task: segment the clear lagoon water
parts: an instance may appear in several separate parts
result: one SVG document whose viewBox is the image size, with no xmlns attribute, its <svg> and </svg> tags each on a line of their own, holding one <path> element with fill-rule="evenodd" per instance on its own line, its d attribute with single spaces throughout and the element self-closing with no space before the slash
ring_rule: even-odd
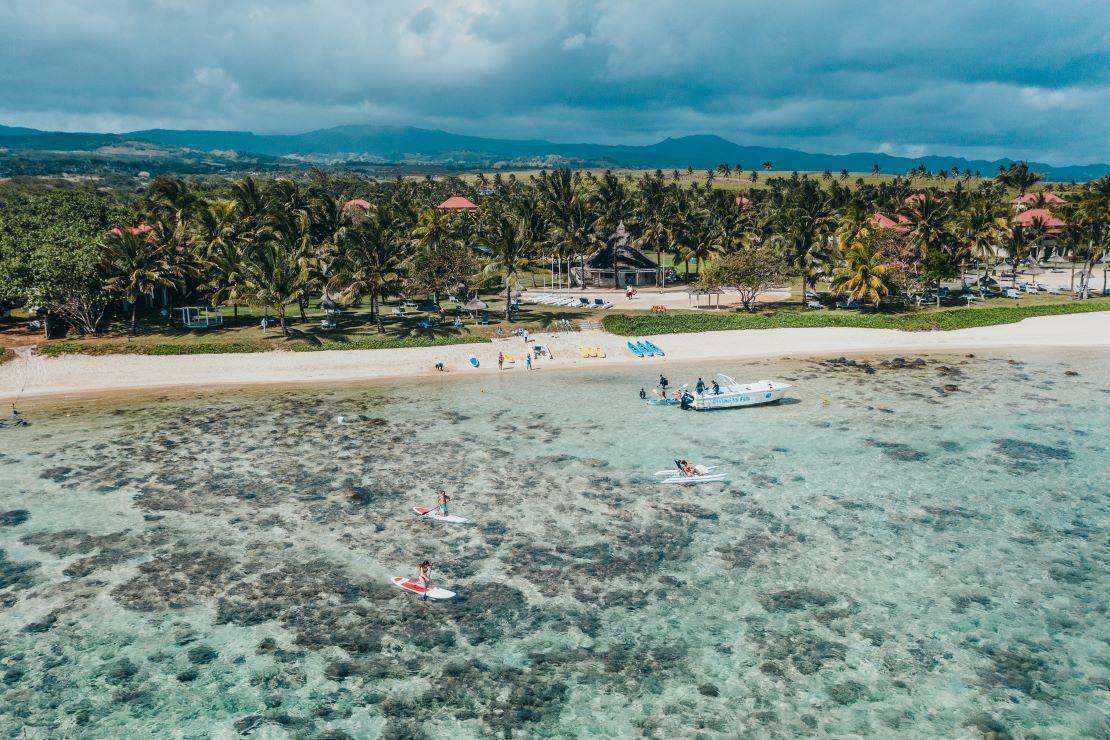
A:
<svg viewBox="0 0 1110 740">
<path fill-rule="evenodd" d="M 1110 464 L 1110 354 L 1016 354 L 934 358 L 899 368 L 872 358 L 870 368 L 801 361 L 721 367 L 741 379 L 772 377 L 795 382 L 789 403 L 705 414 L 642 405 L 636 392 L 656 378 L 659 365 L 586 375 L 546 371 L 344 388 L 193 392 L 24 405 L 31 427 L 0 429 L 0 731 L 6 737 L 794 737 L 1109 737 Z M 723 466 L 729 483 L 686 488 L 657 485 L 651 475 L 678 456 Z M 437 583 L 460 593 L 452 602 L 423 602 L 388 585 L 429 556 Z M 440 485 L 456 496 L 455 511 L 474 520 L 463 527 L 418 520 L 409 507 L 432 503 Z M 666 365 L 672 383 L 710 377 L 715 367 Z"/>
</svg>

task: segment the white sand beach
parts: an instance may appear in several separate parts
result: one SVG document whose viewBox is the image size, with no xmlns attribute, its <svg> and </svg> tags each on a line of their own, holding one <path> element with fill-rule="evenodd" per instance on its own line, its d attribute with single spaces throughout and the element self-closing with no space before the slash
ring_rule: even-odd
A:
<svg viewBox="0 0 1110 740">
<path fill-rule="evenodd" d="M 0 366 L 0 401 L 52 396 L 109 395 L 132 390 L 352 382 L 420 376 L 439 376 L 434 363 L 442 360 L 450 377 L 496 373 L 498 352 L 511 353 L 516 361 L 504 370 L 519 376 L 526 375 L 524 341 L 517 337 L 499 342 L 427 348 L 175 356 L 125 355 L 19 359 Z M 669 363 L 759 358 L 816 357 L 886 353 L 928 354 L 1016 348 L 1110 348 L 1110 312 L 1029 318 L 1019 323 L 953 331 L 912 332 L 849 328 L 779 329 L 673 334 L 649 337 L 666 352 L 666 357 L 636 358 L 625 348 L 625 338 L 599 331 L 532 335 L 534 342 L 547 346 L 554 356 L 534 362 L 535 370 L 595 370 L 614 366 L 643 365 L 659 371 Z M 577 349 L 580 345 L 604 348 L 607 358 L 582 358 Z M 472 354 L 480 360 L 480 368 L 471 368 L 466 359 Z"/>
</svg>

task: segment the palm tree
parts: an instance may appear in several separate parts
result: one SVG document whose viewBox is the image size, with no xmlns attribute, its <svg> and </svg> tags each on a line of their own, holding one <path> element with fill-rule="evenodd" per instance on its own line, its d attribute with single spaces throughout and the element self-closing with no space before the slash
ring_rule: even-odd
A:
<svg viewBox="0 0 1110 740">
<path fill-rule="evenodd" d="M 876 163 L 872 165 L 871 170 L 872 174 L 876 176 L 880 174 L 881 168 L 879 164 Z"/>
<path fill-rule="evenodd" d="M 951 209 L 948 203 L 940 200 L 930 193 L 924 192 L 921 197 L 912 199 L 902 210 L 908 220 L 906 236 L 908 241 L 922 259 L 929 257 L 931 252 L 943 252 L 951 243 Z M 940 301 L 939 280 L 937 286 L 937 306 Z"/>
<path fill-rule="evenodd" d="M 1011 164 L 1004 168 L 1000 166 L 997 181 L 1008 187 L 1017 188 L 1020 196 L 1024 196 L 1030 187 L 1041 180 L 1041 176 L 1030 170 L 1027 162 L 1022 161 Z"/>
<path fill-rule="evenodd" d="M 105 287 L 109 292 L 122 295 L 131 305 L 130 333 L 137 334 L 138 324 L 138 304 L 143 295 L 152 295 L 157 287 L 170 287 L 176 284 L 170 244 L 153 240 L 145 234 L 135 229 L 117 229 L 110 233 L 102 244 L 101 272 L 106 276 Z"/>
<path fill-rule="evenodd" d="M 1012 227 L 1010 231 L 1010 237 L 1008 248 L 1013 265 L 1012 278 L 1012 286 L 1016 288 L 1018 265 L 1027 259 L 1035 245 L 1044 237 L 1047 231 L 1044 219 L 1034 218 L 1030 224 L 1025 226 L 1019 224 Z"/>
<path fill-rule="evenodd" d="M 968 250 L 973 257 L 984 265 L 984 282 L 989 274 L 989 269 L 997 259 L 998 251 L 1010 231 L 1005 207 L 988 197 L 978 197 L 957 215 L 955 227 L 964 240 Z"/>
<path fill-rule="evenodd" d="M 483 216 L 481 231 L 484 241 L 486 260 L 483 272 L 490 274 L 496 273 L 501 276 L 506 298 L 505 315 L 506 320 L 511 319 L 512 290 L 519 282 L 519 273 L 530 266 L 534 248 L 544 230 L 544 225 L 535 200 L 529 196 L 507 204 L 495 203 Z"/>
<path fill-rule="evenodd" d="M 806 288 L 815 288 L 818 275 L 829 260 L 827 238 L 835 223 L 835 213 L 829 195 L 814 181 L 806 180 L 787 197 L 782 202 L 776 210 L 777 219 L 789 246 L 787 257 L 789 263 L 801 272 L 803 279 L 802 303 L 805 303 L 804 293 Z"/>
<path fill-rule="evenodd" d="M 380 213 L 370 213 L 344 232 L 338 242 L 335 262 L 327 284 L 328 290 L 335 290 L 345 302 L 353 302 L 364 296 L 370 296 L 370 320 L 376 324 L 379 333 L 385 333 L 381 316 L 380 303 L 387 289 L 400 279 L 401 254 L 393 245 L 391 236 L 383 224 L 383 218 Z"/>
<path fill-rule="evenodd" d="M 447 212 L 437 208 L 427 208 L 421 213 L 417 222 L 412 231 L 412 235 L 419 250 L 424 253 L 424 258 L 432 262 L 436 261 L 435 255 L 449 248 L 449 243 L 454 239 L 455 225 L 451 216 Z M 440 286 L 436 283 L 432 285 L 433 301 L 438 304 L 438 294 Z"/>
<path fill-rule="evenodd" d="M 202 272 L 206 277 L 199 287 L 206 292 L 212 305 L 217 306 L 229 301 L 233 303 L 234 323 L 238 321 L 237 293 L 243 282 L 242 267 L 244 257 L 240 238 L 236 231 L 237 200 L 212 200 L 199 212 L 198 219 L 198 238 L 203 249 Z"/>
<path fill-rule="evenodd" d="M 840 266 L 834 275 L 832 287 L 837 292 L 847 292 L 851 299 L 860 301 L 871 300 L 877 308 L 882 298 L 887 295 L 888 289 L 885 280 L 886 267 L 883 261 L 883 255 L 879 250 L 871 248 L 866 241 L 860 240 L 852 243 L 846 251 Z"/>
<path fill-rule="evenodd" d="M 308 278 L 307 271 L 303 261 L 299 259 L 294 236 L 298 229 L 286 224 L 269 233 L 249 254 L 243 265 L 243 276 L 242 295 L 254 304 L 273 311 L 277 317 L 284 337 L 289 336 L 286 320 L 286 306 L 301 297 Z M 285 218 L 297 218 L 293 214 Z"/>
<path fill-rule="evenodd" d="M 764 160 L 761 165 L 764 170 L 769 171 L 772 169 L 773 164 L 771 160 Z"/>
</svg>

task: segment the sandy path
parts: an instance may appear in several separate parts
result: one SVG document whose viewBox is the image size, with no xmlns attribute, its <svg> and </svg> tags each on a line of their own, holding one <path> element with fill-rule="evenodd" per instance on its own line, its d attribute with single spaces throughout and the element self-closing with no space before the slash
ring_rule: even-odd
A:
<svg viewBox="0 0 1110 740">
<path fill-rule="evenodd" d="M 13 361 L 0 366 L 0 399 L 115 393 L 135 389 L 201 387 L 219 385 L 308 384 L 438 375 L 432 365 L 442 359 L 451 377 L 497 372 L 498 351 L 510 352 L 517 360 L 509 372 L 524 374 L 524 341 L 516 338 L 496 343 L 429 348 L 177 356 L 71 356 Z M 1085 314 L 1031 318 L 1019 323 L 947 332 L 915 332 L 846 328 L 747 330 L 665 335 L 650 338 L 667 352 L 666 358 L 634 358 L 625 347 L 625 339 L 599 331 L 532 337 L 552 350 L 555 358 L 537 361 L 536 368 L 585 370 L 637 364 L 662 369 L 667 363 L 769 357 L 803 357 L 894 352 L 921 354 L 1008 348 L 1110 348 L 1110 311 Z M 582 359 L 576 350 L 579 345 L 602 346 L 609 357 Z M 471 353 L 480 359 L 480 369 L 469 368 L 466 360 Z"/>
</svg>

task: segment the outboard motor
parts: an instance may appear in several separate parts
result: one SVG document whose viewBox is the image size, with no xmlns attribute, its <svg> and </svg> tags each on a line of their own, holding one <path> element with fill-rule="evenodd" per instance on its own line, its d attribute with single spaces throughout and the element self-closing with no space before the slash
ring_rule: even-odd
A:
<svg viewBox="0 0 1110 740">
<path fill-rule="evenodd" d="M 683 410 L 691 410 L 694 398 L 688 391 L 684 391 L 680 403 L 680 408 Z"/>
</svg>

